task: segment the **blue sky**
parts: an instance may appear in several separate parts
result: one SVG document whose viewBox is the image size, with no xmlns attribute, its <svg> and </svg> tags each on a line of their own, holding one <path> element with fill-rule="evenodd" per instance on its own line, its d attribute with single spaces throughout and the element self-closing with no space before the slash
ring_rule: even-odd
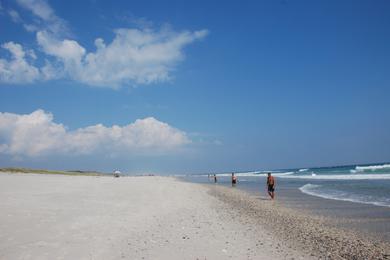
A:
<svg viewBox="0 0 390 260">
<path fill-rule="evenodd" d="M 390 3 L 386 1 L 225 1 L 223 5 L 217 1 L 86 1 L 0 0 L 0 166 L 19 166 L 62 169 L 90 169 L 108 171 L 117 168 L 129 172 L 184 173 L 301 167 L 390 161 Z"/>
</svg>

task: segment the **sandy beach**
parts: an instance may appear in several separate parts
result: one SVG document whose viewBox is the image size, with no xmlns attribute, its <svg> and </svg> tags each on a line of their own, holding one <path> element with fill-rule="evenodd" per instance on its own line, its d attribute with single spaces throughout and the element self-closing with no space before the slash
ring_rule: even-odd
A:
<svg viewBox="0 0 390 260">
<path fill-rule="evenodd" d="M 319 217 L 308 216 L 284 207 L 280 204 L 261 197 L 252 196 L 234 189 L 183 182 L 170 177 L 127 177 L 115 178 L 104 176 L 77 176 L 22 174 L 5 174 L 0 174 L 0 259 L 316 259 L 320 258 L 337 259 L 385 259 L 389 257 L 389 244 L 381 242 L 373 241 L 348 231 L 333 228 Z"/>
</svg>

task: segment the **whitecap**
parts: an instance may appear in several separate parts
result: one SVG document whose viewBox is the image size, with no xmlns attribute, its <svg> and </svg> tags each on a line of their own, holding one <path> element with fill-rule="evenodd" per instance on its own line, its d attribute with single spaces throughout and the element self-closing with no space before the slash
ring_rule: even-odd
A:
<svg viewBox="0 0 390 260">
<path fill-rule="evenodd" d="M 372 171 L 386 169 L 390 169 L 390 164 L 382 164 L 384 165 L 379 165 L 363 166 L 356 166 L 355 169 L 357 171 Z"/>
<path fill-rule="evenodd" d="M 355 175 L 349 174 L 345 174 L 347 175 L 295 175 L 279 176 L 282 178 L 287 178 L 306 179 L 329 180 L 390 180 L 390 174 L 353 174 Z"/>
</svg>

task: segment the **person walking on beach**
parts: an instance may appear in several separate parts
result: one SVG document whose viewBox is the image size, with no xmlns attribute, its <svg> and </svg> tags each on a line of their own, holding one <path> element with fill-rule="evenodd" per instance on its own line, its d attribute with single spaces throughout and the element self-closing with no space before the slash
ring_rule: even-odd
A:
<svg viewBox="0 0 390 260">
<path fill-rule="evenodd" d="M 272 200 L 273 199 L 274 199 L 275 184 L 275 180 L 273 176 L 271 176 L 271 173 L 268 173 L 267 181 L 268 193 Z"/>
<path fill-rule="evenodd" d="M 235 186 L 237 182 L 237 178 L 233 172 L 232 174 L 231 180 L 232 182 L 232 186 Z"/>
<path fill-rule="evenodd" d="M 214 176 L 214 182 L 217 183 L 217 177 L 215 173 Z"/>
</svg>

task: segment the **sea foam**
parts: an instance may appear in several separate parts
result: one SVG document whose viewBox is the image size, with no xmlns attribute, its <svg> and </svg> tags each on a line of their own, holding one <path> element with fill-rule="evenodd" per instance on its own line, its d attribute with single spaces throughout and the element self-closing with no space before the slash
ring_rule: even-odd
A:
<svg viewBox="0 0 390 260">
<path fill-rule="evenodd" d="M 390 207 L 390 199 L 382 197 L 375 199 L 369 196 L 354 194 L 343 191 L 329 190 L 322 189 L 323 185 L 317 185 L 308 183 L 298 189 L 306 194 L 327 199 L 346 201 L 358 203 L 369 204 L 379 206 Z"/>
</svg>

